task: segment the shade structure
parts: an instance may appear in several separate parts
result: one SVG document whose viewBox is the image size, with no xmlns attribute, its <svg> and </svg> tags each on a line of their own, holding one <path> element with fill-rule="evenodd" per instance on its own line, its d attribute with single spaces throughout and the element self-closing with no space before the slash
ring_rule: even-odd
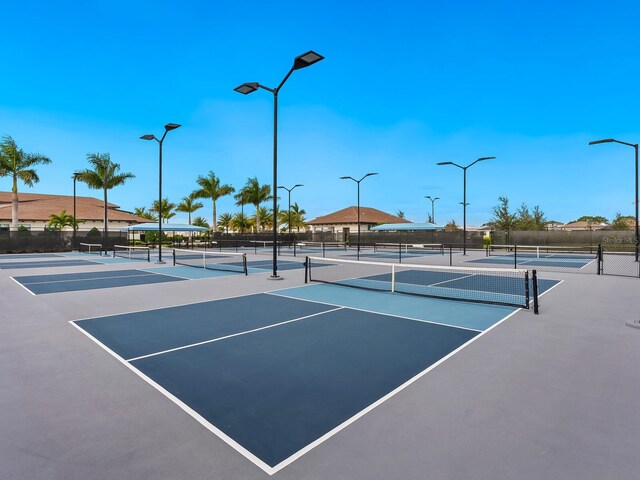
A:
<svg viewBox="0 0 640 480">
<path fill-rule="evenodd" d="M 370 231 L 405 231 L 428 230 L 441 230 L 445 228 L 434 224 L 426 222 L 428 223 L 392 223 L 379 225 L 371 228 Z"/>
<path fill-rule="evenodd" d="M 205 232 L 209 230 L 208 228 L 185 224 L 163 224 L 162 227 L 163 233 L 164 231 L 181 232 L 193 232 L 197 231 L 201 232 Z M 158 231 L 159 227 L 158 223 L 154 222 L 152 223 L 145 223 L 132 225 L 125 227 L 121 228 L 121 231 L 135 232 L 136 231 Z"/>
</svg>

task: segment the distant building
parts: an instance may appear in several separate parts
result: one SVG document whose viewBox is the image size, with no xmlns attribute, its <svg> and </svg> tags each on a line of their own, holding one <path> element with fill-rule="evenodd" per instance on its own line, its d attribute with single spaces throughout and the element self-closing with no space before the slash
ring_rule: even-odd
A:
<svg viewBox="0 0 640 480">
<path fill-rule="evenodd" d="M 68 215 L 73 215 L 73 196 L 23 193 L 19 193 L 19 225 L 30 230 L 43 230 L 47 227 L 51 215 L 58 215 L 64 210 Z M 78 221 L 85 221 L 78 226 L 79 230 L 88 230 L 94 227 L 103 230 L 104 201 L 90 197 L 76 196 L 76 213 Z M 120 210 L 118 205 L 108 203 L 108 224 L 110 230 L 114 230 L 134 224 L 148 222 L 148 220 L 134 215 L 130 212 Z M 12 192 L 0 192 L 0 231 L 10 229 L 12 217 Z M 73 231 L 72 227 L 67 227 L 63 230 Z"/>
<path fill-rule="evenodd" d="M 573 222 L 570 222 L 560 226 L 559 229 L 566 231 L 594 231 L 606 229 L 608 228 L 608 225 L 603 223 L 595 223 L 584 221 L 577 221 Z"/>
<path fill-rule="evenodd" d="M 564 225 L 564 223 L 557 221 L 552 220 L 547 222 L 545 226 L 547 230 L 561 230 Z"/>
<path fill-rule="evenodd" d="M 343 209 L 317 218 L 306 223 L 311 227 L 313 232 L 325 232 L 349 234 L 357 234 L 358 230 L 357 217 L 357 206 L 351 206 Z M 397 224 L 402 223 L 412 223 L 407 220 L 385 212 L 369 207 L 360 207 L 360 232 L 369 231 L 372 227 L 380 224 L 391 223 Z"/>
</svg>

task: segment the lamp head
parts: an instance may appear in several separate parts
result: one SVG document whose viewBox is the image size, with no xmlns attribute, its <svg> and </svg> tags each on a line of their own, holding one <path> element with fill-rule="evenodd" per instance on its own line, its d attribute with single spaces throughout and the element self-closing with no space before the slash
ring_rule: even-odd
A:
<svg viewBox="0 0 640 480">
<path fill-rule="evenodd" d="M 436 164 L 440 166 L 445 165 L 453 165 L 453 162 L 440 162 Z"/>
<path fill-rule="evenodd" d="M 259 89 L 259 83 L 257 82 L 248 82 L 250 83 L 245 83 L 233 89 L 237 92 L 246 95 L 251 93 Z"/>
<path fill-rule="evenodd" d="M 603 140 L 598 140 L 589 142 L 589 145 L 593 145 L 605 143 L 611 143 L 616 141 L 613 139 L 601 139 Z"/>
<path fill-rule="evenodd" d="M 168 131 L 176 129 L 180 127 L 182 125 L 174 123 L 173 123 L 169 123 L 164 126 L 165 130 Z"/>
<path fill-rule="evenodd" d="M 141 136 L 140 139 L 147 140 L 154 140 L 155 138 L 155 136 L 151 134 L 148 134 Z"/>
<path fill-rule="evenodd" d="M 299 56 L 297 56 L 294 60 L 293 70 L 298 70 L 312 65 L 324 59 L 323 56 L 313 51 L 309 51 Z"/>
<path fill-rule="evenodd" d="M 481 161 L 493 159 L 497 158 L 494 156 L 489 156 L 491 157 L 482 157 L 477 159 L 477 161 Z"/>
</svg>

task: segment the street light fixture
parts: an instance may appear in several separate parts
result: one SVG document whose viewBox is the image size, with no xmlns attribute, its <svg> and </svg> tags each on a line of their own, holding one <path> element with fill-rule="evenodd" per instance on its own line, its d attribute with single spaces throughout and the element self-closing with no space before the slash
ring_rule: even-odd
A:
<svg viewBox="0 0 640 480">
<path fill-rule="evenodd" d="M 283 189 L 287 191 L 288 193 L 288 223 L 289 235 L 291 235 L 291 191 L 298 187 L 302 187 L 304 185 L 300 184 L 297 184 L 290 188 L 289 188 L 282 186 L 278 186 L 279 189 Z"/>
<path fill-rule="evenodd" d="M 273 142 L 273 215 L 274 219 L 273 236 L 273 266 L 271 279 L 276 280 L 283 279 L 277 275 L 277 231 L 276 222 L 278 205 L 276 192 L 277 186 L 277 164 L 278 100 L 279 91 L 294 71 L 310 66 L 325 58 L 312 50 L 296 57 L 292 66 L 279 85 L 275 88 L 268 87 L 257 82 L 251 82 L 243 84 L 233 89 L 237 92 L 246 95 L 254 92 L 259 89 L 263 89 L 273 94 L 274 100 L 274 119 Z"/>
<path fill-rule="evenodd" d="M 162 162 L 163 142 L 168 132 L 178 128 L 182 125 L 174 123 L 169 123 L 165 125 L 165 131 L 161 138 L 159 139 L 152 134 L 146 134 L 140 137 L 140 139 L 147 140 L 156 140 L 159 145 L 159 183 L 158 212 L 158 264 L 163 264 L 162 255 Z"/>
<path fill-rule="evenodd" d="M 440 166 L 445 165 L 452 165 L 457 167 L 463 170 L 463 233 L 463 255 L 466 255 L 466 246 L 467 242 L 466 227 L 466 208 L 468 204 L 466 201 L 466 179 L 467 169 L 479 162 L 497 158 L 492 156 L 490 157 L 482 157 L 477 159 L 473 162 L 466 166 L 462 166 L 456 163 L 452 162 L 440 162 L 436 164 Z"/>
<path fill-rule="evenodd" d="M 360 248 L 360 229 L 361 231 L 360 224 L 360 183 L 366 178 L 370 176 L 376 175 L 379 173 L 368 173 L 362 177 L 358 180 L 349 176 L 344 176 L 339 179 L 349 179 L 357 183 L 357 230 L 358 228 L 357 235 L 357 260 L 359 260 Z"/>
<path fill-rule="evenodd" d="M 73 175 L 73 218 L 74 220 L 73 229 L 72 252 L 77 246 L 77 228 L 76 205 L 76 183 L 79 177 L 82 175 L 81 172 L 74 172 Z"/>
<path fill-rule="evenodd" d="M 589 145 L 593 145 L 605 143 L 617 143 L 635 148 L 635 261 L 639 261 L 639 248 L 640 234 L 638 222 L 639 212 L 638 202 L 639 198 L 639 183 L 638 149 L 639 145 L 613 139 L 603 139 L 589 142 Z"/>
<path fill-rule="evenodd" d="M 440 197 L 437 197 L 433 198 L 430 196 L 425 196 L 425 198 L 430 200 L 432 204 L 432 210 L 431 221 L 434 225 L 436 222 L 435 223 L 434 205 L 435 201 L 440 199 Z"/>
</svg>

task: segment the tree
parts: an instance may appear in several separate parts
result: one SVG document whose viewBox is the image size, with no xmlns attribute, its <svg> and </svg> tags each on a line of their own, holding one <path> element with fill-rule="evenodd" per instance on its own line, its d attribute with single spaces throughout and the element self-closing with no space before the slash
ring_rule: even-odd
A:
<svg viewBox="0 0 640 480">
<path fill-rule="evenodd" d="M 0 177 L 4 176 L 8 176 L 12 178 L 12 215 L 11 230 L 14 231 L 18 230 L 19 213 L 18 180 L 22 181 L 26 186 L 30 187 L 39 182 L 39 177 L 34 166 L 52 163 L 50 159 L 43 155 L 30 153 L 26 153 L 21 149 L 19 149 L 15 141 L 9 136 L 5 136 L 0 144 Z"/>
<path fill-rule="evenodd" d="M 610 226 L 613 230 L 630 230 L 635 224 L 635 217 L 631 216 L 622 216 L 620 212 L 617 212 L 614 219 L 611 221 Z"/>
<path fill-rule="evenodd" d="M 221 184 L 220 180 L 213 171 L 209 171 L 208 176 L 198 176 L 196 183 L 201 187 L 192 194 L 197 198 L 206 198 L 212 200 L 213 204 L 212 215 L 213 227 L 213 232 L 217 231 L 217 216 L 216 203 L 218 199 L 234 192 L 235 190 L 231 185 L 225 184 Z"/>
<path fill-rule="evenodd" d="M 493 217 L 489 223 L 497 230 L 501 230 L 507 232 L 507 235 L 514 227 L 514 223 L 516 216 L 516 214 L 509 212 L 509 201 L 507 197 L 498 197 L 499 202 L 500 203 L 493 208 Z"/>
<path fill-rule="evenodd" d="M 605 217 L 601 216 L 590 216 L 586 215 L 588 216 L 582 216 L 575 220 L 576 222 L 581 221 L 583 221 L 587 223 L 587 228 L 592 231 L 594 223 L 595 224 L 607 224 L 609 223 L 607 219 Z"/>
<path fill-rule="evenodd" d="M 231 224 L 231 226 L 234 230 L 239 231 L 243 234 L 246 230 L 251 229 L 253 225 L 253 221 L 243 213 L 236 213 L 233 217 Z"/>
<path fill-rule="evenodd" d="M 218 228 L 228 234 L 229 230 L 230 227 L 231 229 L 233 219 L 233 215 L 229 213 L 224 213 L 219 216 L 218 223 Z"/>
<path fill-rule="evenodd" d="M 156 216 L 151 212 L 146 210 L 146 207 L 136 207 L 133 212 L 136 216 L 147 219 L 152 221 L 156 221 L 158 220 Z"/>
<path fill-rule="evenodd" d="M 266 229 L 273 229 L 273 220 L 272 209 L 262 206 L 258 206 L 255 213 L 254 220 L 256 224 L 256 232 L 261 228 L 260 232 Z M 260 225 L 260 227 L 257 226 Z"/>
<path fill-rule="evenodd" d="M 64 227 L 69 226 L 73 227 L 80 223 L 84 223 L 84 220 L 76 221 L 73 216 L 74 215 L 67 214 L 65 209 L 59 215 L 51 214 L 48 224 L 49 227 L 59 230 L 62 230 Z"/>
<path fill-rule="evenodd" d="M 183 197 L 182 202 L 177 205 L 176 210 L 181 212 L 188 213 L 188 222 L 191 226 L 191 214 L 203 207 L 203 203 L 195 201 L 196 199 L 195 192 L 192 192 L 189 196 Z"/>
<path fill-rule="evenodd" d="M 404 219 L 405 217 L 405 213 L 403 211 L 399 210 L 396 212 L 396 216 L 399 218 Z"/>
<path fill-rule="evenodd" d="M 198 216 L 193 219 L 192 225 L 201 227 L 210 228 L 210 226 L 209 224 L 204 217 L 202 217 Z"/>
<path fill-rule="evenodd" d="M 298 233 L 300 231 L 300 227 L 306 229 L 307 225 L 305 216 L 306 212 L 304 209 L 300 209 L 296 201 L 291 207 L 291 221 L 292 227 L 297 229 Z"/>
<path fill-rule="evenodd" d="M 547 217 L 537 204 L 533 209 L 532 213 L 534 230 L 546 230 L 548 221 Z"/>
<path fill-rule="evenodd" d="M 272 199 L 270 185 L 260 185 L 260 184 L 256 176 L 248 179 L 245 185 L 237 196 L 242 202 L 252 204 L 256 209 L 256 213 L 255 217 L 256 223 L 256 229 L 260 231 L 261 225 L 261 221 L 262 219 L 260 215 L 259 208 L 260 204 Z"/>
<path fill-rule="evenodd" d="M 170 200 L 166 196 L 162 201 L 161 208 L 162 206 L 162 217 L 163 223 L 168 223 L 168 220 L 176 215 L 174 211 L 176 208 L 176 204 L 168 201 Z M 152 204 L 151 211 L 159 214 L 160 210 L 160 206 L 158 200 L 154 200 Z"/>
<path fill-rule="evenodd" d="M 103 236 L 106 241 L 108 234 L 108 209 L 107 192 L 111 189 L 125 184 L 127 180 L 135 178 L 132 173 L 119 173 L 120 165 L 111 161 L 108 153 L 103 154 L 97 153 L 88 153 L 87 156 L 88 161 L 92 168 L 79 171 L 78 180 L 87 184 L 90 189 L 103 189 L 104 211 L 104 223 Z"/>
<path fill-rule="evenodd" d="M 453 219 L 452 218 L 445 226 L 445 231 L 459 231 L 459 228 L 455 220 Z"/>
</svg>

